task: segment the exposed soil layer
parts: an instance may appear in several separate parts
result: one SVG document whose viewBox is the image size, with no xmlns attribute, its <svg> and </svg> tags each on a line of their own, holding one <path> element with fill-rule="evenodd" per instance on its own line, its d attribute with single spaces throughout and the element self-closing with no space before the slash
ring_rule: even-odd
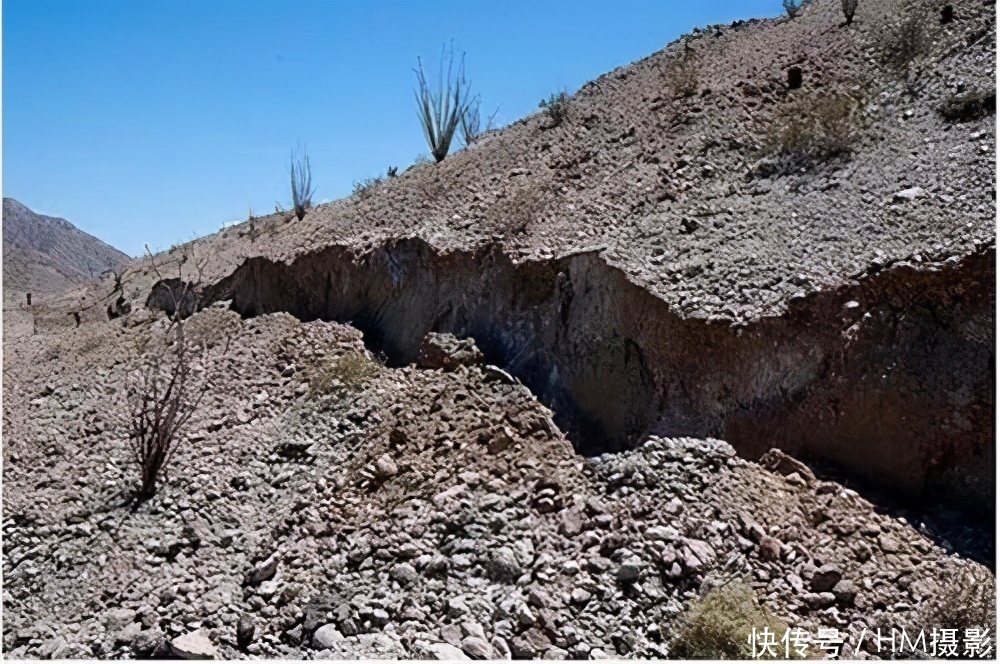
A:
<svg viewBox="0 0 1000 664">
<path fill-rule="evenodd" d="M 984 516 L 992 509 L 994 482 L 994 252 L 992 248 L 934 267 L 899 264 L 840 287 L 793 300 L 786 314 L 739 327 L 675 315 L 666 304 L 592 253 L 515 264 L 494 244 L 472 251 L 439 252 L 420 239 L 401 239 L 360 255 L 337 245 L 285 264 L 255 257 L 202 293 L 201 306 L 226 299 L 243 317 L 285 311 L 303 320 L 319 319 L 353 323 L 395 366 L 413 362 L 427 332 L 447 332 L 474 339 L 490 361 L 509 370 L 555 411 L 559 423 L 583 455 L 632 448 L 649 435 L 719 437 L 730 441 L 742 455 L 754 459 L 775 445 L 793 454 L 834 463 L 859 478 L 891 487 L 910 498 L 942 499 Z M 157 285 L 147 306 L 169 308 L 166 285 L 179 285 L 173 281 Z"/>
<path fill-rule="evenodd" d="M 5 337 L 4 401 L 23 407 L 4 411 L 3 650 L 7 658 L 162 658 L 199 652 L 225 658 L 529 658 L 670 657 L 682 637 L 684 621 L 699 597 L 732 580 L 751 585 L 756 601 L 784 623 L 815 635 L 820 628 L 837 629 L 845 641 L 842 657 L 889 657 L 875 630 L 984 626 L 995 633 L 995 580 L 989 569 L 960 556 L 953 544 L 907 514 L 878 508 L 847 487 L 816 479 L 796 460 L 771 453 L 763 464 L 741 459 L 723 441 L 655 437 L 634 450 L 582 459 L 527 388 L 489 366 L 460 364 L 452 369 L 379 367 L 355 329 L 334 322 L 301 322 L 282 312 L 243 320 L 233 312 L 211 306 L 185 322 L 187 339 L 209 345 L 203 368 L 211 390 L 191 422 L 154 499 L 136 505 L 127 500 L 138 478 L 118 417 L 124 413 L 125 385 L 137 363 L 136 346 L 165 353 L 164 318 L 138 308 L 120 319 L 30 335 L 30 321 L 4 317 Z"/>
</svg>

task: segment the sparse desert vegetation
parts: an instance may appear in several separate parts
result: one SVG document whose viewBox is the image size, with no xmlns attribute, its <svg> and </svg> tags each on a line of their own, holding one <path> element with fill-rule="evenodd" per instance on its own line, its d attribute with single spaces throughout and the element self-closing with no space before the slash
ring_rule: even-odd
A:
<svg viewBox="0 0 1000 664">
<path fill-rule="evenodd" d="M 552 93 L 548 99 L 544 99 L 539 102 L 539 108 L 543 109 L 545 114 L 550 122 L 549 127 L 552 128 L 559 126 L 565 119 L 568 113 L 568 95 L 564 90 L 556 93 Z"/>
<path fill-rule="evenodd" d="M 782 0 L 782 6 L 788 17 L 793 19 L 798 16 L 802 9 L 812 1 L 810 0 Z"/>
<path fill-rule="evenodd" d="M 336 357 L 325 360 L 313 369 L 310 378 L 310 394 L 317 398 L 329 395 L 342 395 L 346 392 L 353 392 L 359 389 L 369 380 L 377 376 L 380 371 L 380 365 L 366 354 L 362 352 L 352 351 Z"/>
<path fill-rule="evenodd" d="M 315 192 L 315 188 L 312 182 L 312 173 L 308 155 L 303 152 L 300 156 L 293 153 L 289 170 L 290 174 L 291 192 L 294 213 L 300 221 L 304 218 L 306 211 L 312 206 L 312 198 Z"/>
<path fill-rule="evenodd" d="M 419 116 L 424 135 L 431 153 L 437 162 L 442 162 L 449 152 L 452 141 L 467 112 L 470 102 L 470 83 L 465 79 L 464 68 L 464 52 L 456 66 L 454 49 L 448 50 L 447 71 L 445 71 L 445 50 L 442 46 L 437 85 L 433 87 L 426 78 L 422 62 L 419 58 L 416 72 L 418 85 L 414 93 L 417 100 Z"/>
<path fill-rule="evenodd" d="M 416 109 L 429 152 L 407 169 L 399 154 L 341 151 L 334 121 L 311 154 L 293 152 L 287 181 L 266 170 L 264 201 L 293 199 L 222 230 L 116 266 L 97 279 L 19 291 L 3 309 L 3 654 L 9 658 L 557 659 L 785 657 L 785 634 L 795 634 L 790 657 L 934 657 L 930 629 L 955 629 L 960 655 L 990 657 L 978 630 L 995 635 L 995 524 L 981 516 L 995 503 L 995 7 L 966 0 L 944 8 L 922 0 L 896 4 L 774 1 L 772 16 L 698 28 L 649 55 L 534 103 L 561 83 L 534 76 L 503 106 L 526 113 L 500 130 L 479 112 L 498 82 L 472 90 L 460 52 L 443 50 L 436 81 L 417 62 Z M 334 62 L 361 83 L 336 88 L 383 130 L 401 107 L 400 133 L 365 138 L 416 153 L 410 87 L 411 41 L 396 62 L 383 14 L 368 25 L 396 78 L 386 91 L 363 58 Z M 301 86 L 326 27 L 301 31 L 264 70 L 283 90 L 268 168 L 282 167 L 286 147 L 314 114 L 343 121 Z M 90 273 L 92 243 L 26 212 L 26 254 Z M 924 647 L 889 654 L 875 629 L 927 629 Z M 355 182 L 353 196 L 319 203 L 337 168 Z M 413 23 L 405 35 L 436 45 L 442 37 Z M 503 70 L 523 75 L 503 50 Z"/>
<path fill-rule="evenodd" d="M 126 377 L 124 401 L 127 411 L 123 414 L 125 434 L 135 463 L 139 469 L 140 481 L 136 496 L 143 501 L 156 493 L 158 480 L 166 469 L 177 447 L 181 442 L 185 428 L 207 392 L 208 385 L 203 376 L 196 375 L 193 368 L 198 350 L 185 339 L 183 323 L 175 322 L 165 336 L 171 338 L 161 348 L 159 344 L 147 349 L 138 361 L 139 365 Z"/>
<path fill-rule="evenodd" d="M 795 659 L 805 657 L 807 646 L 800 651 L 790 647 L 786 657 L 785 644 L 778 642 L 790 627 L 759 605 L 752 588 L 743 580 L 731 579 L 708 588 L 704 596 L 693 601 L 679 621 L 671 649 L 671 656 L 680 659 Z M 770 647 L 757 647 L 749 637 L 753 633 L 768 634 L 776 636 Z"/>
<path fill-rule="evenodd" d="M 663 84 L 666 94 L 674 98 L 690 98 L 699 93 L 700 79 L 699 64 L 696 57 L 685 54 L 681 56 L 673 58 L 663 70 Z"/>
<path fill-rule="evenodd" d="M 855 95 L 848 92 L 833 94 L 809 94 L 780 108 L 774 121 L 769 124 L 765 141 L 768 150 L 780 160 L 782 169 L 810 168 L 833 159 L 850 156 L 864 129 L 863 104 Z"/>
<path fill-rule="evenodd" d="M 903 15 L 898 21 L 890 21 L 878 34 L 876 46 L 883 65 L 897 77 L 912 86 L 920 74 L 919 64 L 921 59 L 929 52 L 933 43 L 933 30 L 928 15 L 918 11 L 913 11 Z"/>
</svg>

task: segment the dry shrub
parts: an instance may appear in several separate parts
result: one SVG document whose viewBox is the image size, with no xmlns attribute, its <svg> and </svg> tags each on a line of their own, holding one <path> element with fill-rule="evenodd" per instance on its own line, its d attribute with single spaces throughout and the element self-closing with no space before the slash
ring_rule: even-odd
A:
<svg viewBox="0 0 1000 664">
<path fill-rule="evenodd" d="M 366 199 L 373 195 L 382 181 L 382 177 L 369 177 L 362 180 L 353 182 L 352 196 L 356 196 L 361 200 Z"/>
<path fill-rule="evenodd" d="M 75 336 L 73 354 L 79 357 L 85 356 L 101 348 L 104 344 L 108 337 L 108 330 L 102 326 L 85 326 L 78 331 Z"/>
<path fill-rule="evenodd" d="M 699 65 L 696 58 L 686 54 L 680 57 L 672 58 L 663 69 L 661 80 L 664 88 L 675 98 L 688 98 L 697 94 L 700 88 Z"/>
<path fill-rule="evenodd" d="M 744 581 L 732 580 L 712 588 L 701 598 L 693 602 L 679 619 L 677 632 L 670 651 L 671 658 L 690 659 L 752 659 L 754 653 L 748 638 L 754 628 L 759 633 L 766 629 L 777 635 L 775 640 L 779 643 L 772 658 L 785 659 L 784 646 L 779 642 L 788 626 L 771 614 L 757 602 L 753 589 Z M 797 654 L 793 649 L 790 654 L 794 659 Z"/>
<path fill-rule="evenodd" d="M 931 28 L 923 15 L 914 11 L 898 23 L 889 23 L 877 32 L 878 36 L 876 48 L 884 65 L 907 81 L 912 75 L 915 61 L 929 52 L 932 44 Z"/>
<path fill-rule="evenodd" d="M 966 564 L 957 573 L 948 575 L 939 581 L 939 592 L 933 596 L 924 600 L 923 608 L 919 614 L 917 628 L 922 628 L 928 633 L 933 629 L 958 629 L 960 635 L 969 628 L 988 629 L 991 636 L 996 634 L 996 602 L 997 592 L 995 578 L 986 568 L 972 564 Z"/>
<path fill-rule="evenodd" d="M 314 398 L 327 395 L 342 395 L 347 392 L 353 392 L 359 390 L 369 380 L 379 375 L 382 366 L 363 351 L 349 351 L 342 355 L 322 361 L 310 373 L 310 395 Z"/>
<path fill-rule="evenodd" d="M 51 361 L 55 360 L 59 358 L 63 351 L 62 345 L 57 341 L 56 343 L 46 348 L 43 354 L 44 361 Z"/>
<path fill-rule="evenodd" d="M 532 184 L 527 184 L 516 189 L 493 205 L 490 212 L 495 231 L 506 238 L 519 234 L 527 232 L 529 226 L 539 220 L 552 199 L 551 193 L 538 185 Z"/>
<path fill-rule="evenodd" d="M 542 108 L 551 122 L 546 128 L 553 128 L 559 126 L 566 118 L 568 114 L 569 98 L 565 91 L 561 91 L 557 93 L 552 93 L 548 99 L 542 99 L 539 103 L 539 108 Z"/>
<path fill-rule="evenodd" d="M 185 334 L 188 340 L 192 345 L 209 349 L 224 347 L 237 334 L 241 324 L 240 315 L 217 304 L 203 310 L 185 322 Z"/>
<path fill-rule="evenodd" d="M 140 471 L 140 485 L 136 496 L 141 500 L 147 499 L 155 493 L 159 476 L 167 467 L 182 438 L 182 434 L 210 386 L 205 370 L 207 360 L 206 349 L 194 346 L 185 336 L 184 322 L 177 320 L 171 323 L 161 339 L 156 340 L 147 347 L 125 379 L 124 412 L 121 417 L 132 455 Z"/>
<path fill-rule="evenodd" d="M 418 182 L 418 186 L 424 202 L 427 203 L 433 203 L 437 202 L 445 196 L 446 192 L 446 187 L 440 180 L 435 172 L 433 179 L 428 179 Z"/>
<path fill-rule="evenodd" d="M 117 427 L 125 433 L 133 459 L 140 469 L 140 485 L 135 497 L 141 501 L 152 497 L 156 491 L 159 475 L 166 470 L 187 426 L 211 384 L 207 371 L 210 360 L 207 343 L 195 344 L 187 337 L 185 317 L 197 308 L 188 306 L 197 293 L 206 262 L 194 260 L 195 281 L 184 281 L 183 268 L 189 257 L 187 251 L 177 263 L 177 278 L 164 279 L 157 262 L 147 246 L 146 250 L 152 272 L 158 277 L 159 300 L 168 314 L 162 333 L 155 323 L 148 336 L 141 336 L 135 340 L 134 364 L 125 376 L 124 397 L 114 415 Z M 229 343 L 228 338 L 219 355 L 228 353 Z M 190 257 L 196 257 L 191 246 Z"/>
<path fill-rule="evenodd" d="M 788 170 L 809 166 L 836 158 L 849 156 L 860 135 L 863 124 L 862 101 L 853 95 L 842 93 L 809 95 L 779 110 L 773 122 L 768 126 L 765 144 L 768 151 L 783 161 Z"/>
<path fill-rule="evenodd" d="M 499 107 L 487 119 L 485 127 L 482 126 L 482 122 L 480 110 L 481 104 L 481 100 L 478 94 L 470 103 L 462 117 L 460 123 L 463 141 L 466 146 L 470 146 L 476 142 L 480 137 L 493 131 L 496 129 L 495 120 Z"/>
</svg>

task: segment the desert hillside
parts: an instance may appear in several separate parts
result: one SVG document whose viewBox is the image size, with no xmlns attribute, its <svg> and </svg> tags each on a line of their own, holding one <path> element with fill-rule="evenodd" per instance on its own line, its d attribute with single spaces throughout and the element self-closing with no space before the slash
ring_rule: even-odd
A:
<svg viewBox="0 0 1000 664">
<path fill-rule="evenodd" d="M 744 657 L 760 654 L 746 638 L 766 628 L 781 635 L 804 629 L 800 655 L 863 658 L 946 656 L 948 644 L 931 640 L 931 628 L 957 629 L 960 655 L 991 658 L 978 629 L 995 635 L 995 138 L 996 6 L 976 1 L 862 0 L 848 25 L 839 0 L 813 0 L 796 15 L 701 28 L 632 65 L 607 73 L 550 108 L 490 133 L 437 163 L 420 163 L 327 205 L 259 217 L 126 266 L 118 285 L 110 277 L 58 294 L 29 314 L 4 318 L 3 647 L 7 657 L 534 658 L 554 659 Z M 150 439 L 147 405 L 167 401 L 187 418 L 154 490 L 142 491 L 132 442 Z M 928 635 L 920 646 L 891 651 L 875 635 L 901 632 Z M 174 402 L 162 391 L 180 383 Z"/>
<path fill-rule="evenodd" d="M 119 269 L 130 259 L 127 255 L 96 238 L 76 228 L 66 220 L 38 214 L 12 198 L 3 198 L 3 280 L 6 300 L 10 302 L 24 302 L 23 293 L 42 295 L 64 292 L 73 286 L 95 278 L 108 269 Z"/>
</svg>

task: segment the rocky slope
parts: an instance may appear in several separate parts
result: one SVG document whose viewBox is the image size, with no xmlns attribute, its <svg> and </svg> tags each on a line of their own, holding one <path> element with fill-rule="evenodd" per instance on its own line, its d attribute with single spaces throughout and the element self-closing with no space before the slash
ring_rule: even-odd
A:
<svg viewBox="0 0 1000 664">
<path fill-rule="evenodd" d="M 161 255 L 159 270 L 137 265 L 124 280 L 134 306 L 142 305 L 157 280 L 177 274 L 202 284 L 209 296 L 238 281 L 248 289 L 232 295 L 240 312 L 277 311 L 351 321 L 382 337 L 407 336 L 412 347 L 431 328 L 473 336 L 497 362 L 529 384 L 565 425 L 576 420 L 598 434 L 588 450 L 617 449 L 649 434 L 720 436 L 752 458 L 773 444 L 914 495 L 949 499 L 983 515 L 993 505 L 993 397 L 995 118 L 987 101 L 974 114 L 956 115 L 948 110 L 970 96 L 985 101 L 994 87 L 995 8 L 975 2 L 957 3 L 947 24 L 934 2 L 863 3 L 852 26 L 844 26 L 837 2 L 815 2 L 796 19 L 761 21 L 702 29 L 659 53 L 588 84 L 569 100 L 566 119 L 556 126 L 544 112 L 526 119 L 434 165 L 419 166 L 351 198 L 312 210 L 300 222 L 290 215 L 258 218 Z M 548 351 L 568 338 L 592 362 L 555 375 L 567 365 L 542 353 L 521 331 L 503 332 L 507 303 L 491 307 L 501 318 L 486 318 L 461 304 L 488 292 L 518 296 L 502 270 L 482 274 L 484 282 L 461 293 L 447 284 L 466 281 L 462 257 L 487 255 L 495 247 L 538 289 L 513 307 L 528 308 L 528 336 L 547 336 Z M 47 319 L 64 326 L 72 310 L 93 321 L 105 317 L 109 283 L 68 300 Z M 580 280 L 563 267 L 588 262 L 583 286 L 606 294 L 574 300 L 558 279 Z M 551 335 L 573 311 L 574 321 L 598 320 L 597 329 Z M 913 52 L 904 71 L 892 63 L 903 43 Z M 429 247 L 415 259 L 404 243 L 414 236 Z M 657 336 L 664 325 L 694 345 Z M 852 111 L 845 117 L 828 115 L 839 99 Z M 815 154 L 832 141 L 848 153 Z M 442 315 L 431 319 L 416 310 L 429 306 Z M 789 84 L 792 69 L 802 74 L 799 88 Z M 366 288 L 364 279 L 378 280 L 381 292 Z M 607 368 L 618 371 L 612 391 Z M 370 265 L 350 269 L 354 257 Z M 380 318 L 388 305 L 396 318 Z"/>
<path fill-rule="evenodd" d="M 742 579 L 772 614 L 792 627 L 841 629 L 849 655 L 881 657 L 871 629 L 995 626 L 993 571 L 969 558 L 992 560 L 995 493 L 995 116 L 986 100 L 995 88 L 995 6 L 971 1 L 952 3 L 952 20 L 941 23 L 941 6 L 928 1 L 861 2 L 854 25 L 844 26 L 838 1 L 815 0 L 799 17 L 711 27 L 573 94 L 561 125 L 539 113 L 433 165 L 424 165 L 308 214 L 261 217 L 130 266 L 114 296 L 110 280 L 54 298 L 28 318 L 4 318 L 4 650 L 9 656 L 101 657 L 209 653 L 227 657 L 660 657 L 676 652 L 698 598 Z M 157 354 L 166 311 L 180 304 L 192 337 L 211 346 L 197 370 L 211 386 L 156 498 L 135 506 L 128 498 L 137 481 L 121 429 L 126 378 L 139 360 Z M 848 141 L 849 153 L 801 156 L 776 148 L 793 129 Z M 902 73 L 893 60 L 901 27 L 914 18 L 927 36 Z M 847 95 L 850 125 L 792 122 L 804 108 L 817 115 Z M 968 94 L 984 102 L 957 114 Z"/>
<path fill-rule="evenodd" d="M 5 294 L 10 302 L 23 301 L 23 294 L 28 292 L 39 295 L 62 293 L 72 286 L 95 278 L 106 269 L 119 269 L 130 260 L 128 256 L 98 239 L 81 231 L 65 220 L 35 213 L 14 199 L 3 198 L 3 277 Z"/>
<path fill-rule="evenodd" d="M 202 648 L 223 657 L 664 657 L 670 653 L 686 605 L 714 584 L 733 577 L 747 580 L 770 611 L 793 626 L 841 628 L 851 654 L 878 655 L 871 629 L 930 627 L 935 603 L 956 593 L 955 578 L 980 585 L 982 594 L 961 597 L 988 612 L 993 578 L 988 570 L 941 548 L 944 540 L 872 505 L 838 484 L 815 479 L 807 468 L 786 457 L 771 455 L 768 469 L 738 458 L 728 444 L 715 440 L 653 438 L 635 450 L 588 459 L 579 457 L 529 391 L 498 369 L 476 363 L 476 353 L 422 352 L 420 366 L 349 371 L 344 358 L 369 357 L 356 331 L 333 323 L 302 323 L 282 313 L 241 321 L 235 314 L 211 308 L 190 319 L 188 334 L 200 339 L 232 340 L 225 354 L 215 345 L 205 366 L 211 389 L 157 497 L 134 508 L 126 506 L 136 473 L 113 423 L 135 347 L 162 325 L 147 320 L 132 327 L 87 327 L 57 348 L 41 334 L 19 345 L 17 367 L 4 381 L 5 403 L 27 403 L 21 412 L 5 413 L 4 647 L 11 657 L 123 657 Z"/>
</svg>

